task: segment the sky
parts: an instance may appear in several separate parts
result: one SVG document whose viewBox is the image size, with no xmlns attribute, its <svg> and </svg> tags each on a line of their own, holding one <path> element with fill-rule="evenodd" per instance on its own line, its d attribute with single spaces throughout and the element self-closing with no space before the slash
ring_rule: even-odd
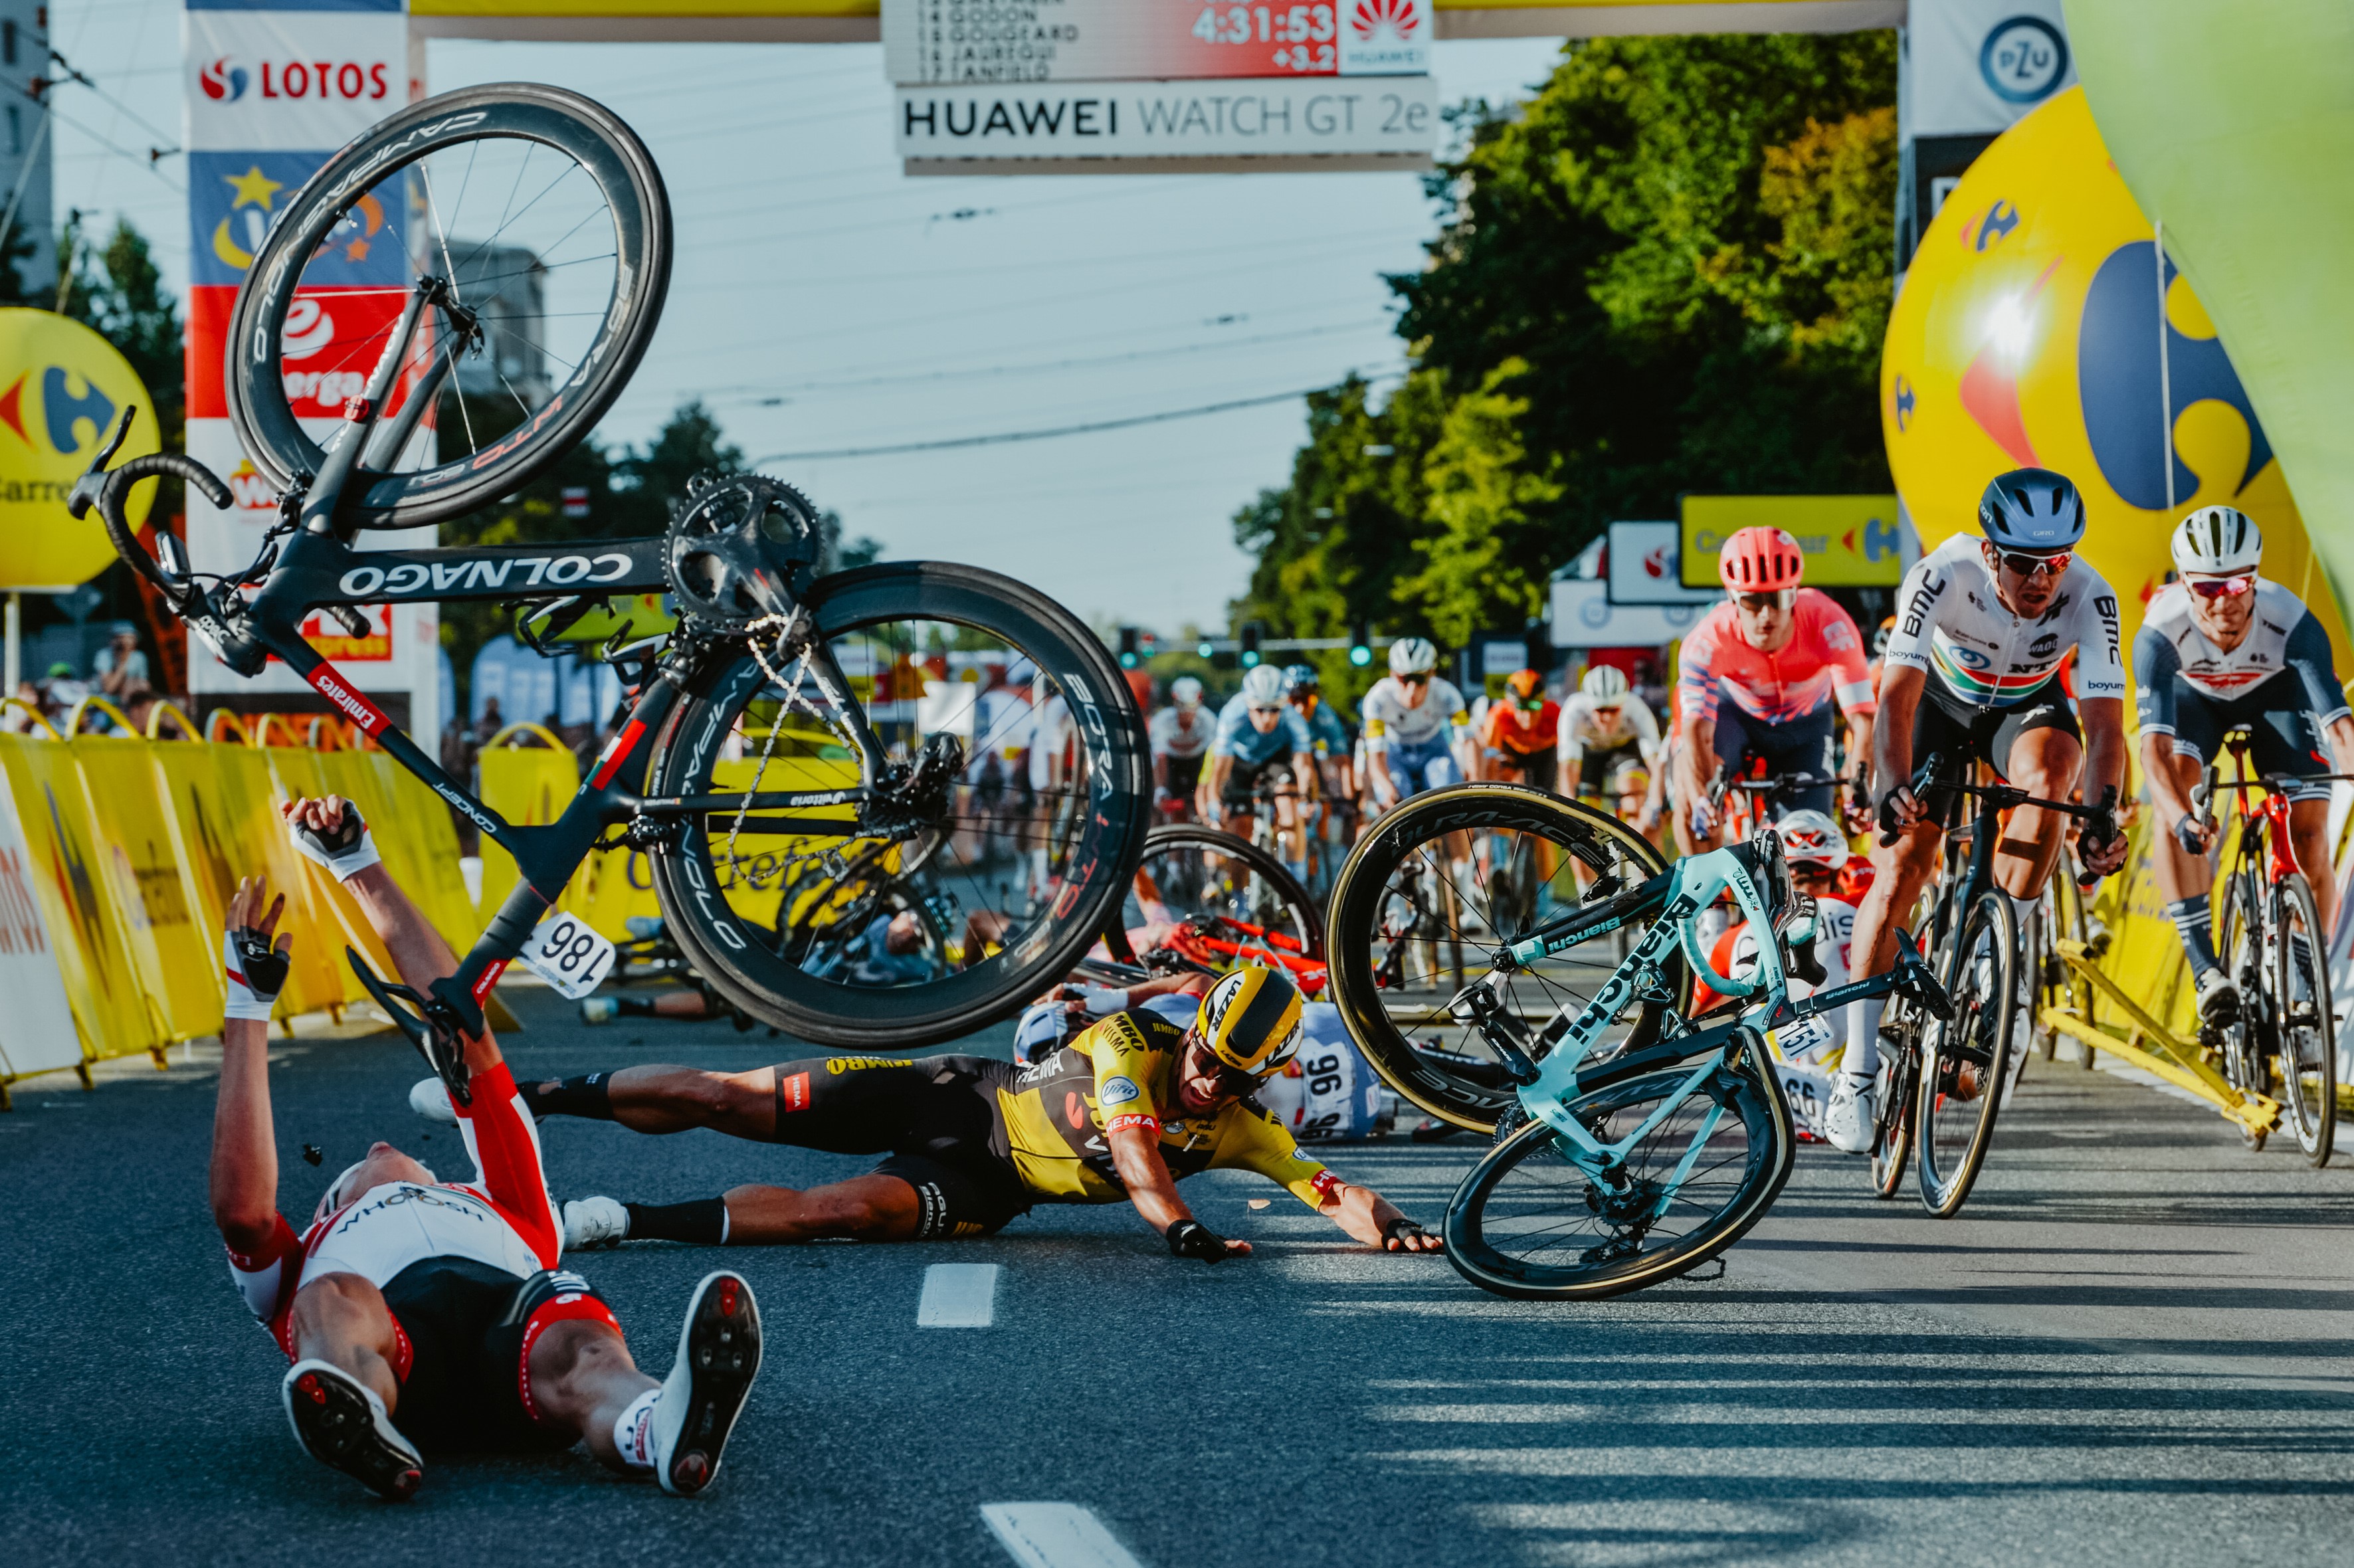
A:
<svg viewBox="0 0 2354 1568">
<path fill-rule="evenodd" d="M 880 539 L 888 557 L 967 560 L 1033 582 L 1092 621 L 1138 624 L 1172 636 L 1185 624 L 1216 628 L 1249 573 L 1230 518 L 1262 488 L 1282 482 L 1305 428 L 1301 403 L 1283 402 L 1085 435 L 928 453 L 827 458 L 793 455 L 1058 428 L 1302 391 L 1403 366 L 1384 272 L 1418 270 L 1436 220 L 1419 176 L 1405 174 L 908 178 L 890 148 L 890 98 L 878 46 L 557 45 L 438 40 L 427 56 L 431 90 L 518 78 L 556 82 L 603 101 L 628 120 L 653 152 L 668 187 L 678 246 L 667 305 L 654 346 L 599 432 L 609 441 L 643 441 L 680 403 L 700 397 L 748 457 L 843 514 L 846 534 Z M 52 5 L 54 44 L 100 88 L 63 87 L 56 107 L 58 219 L 80 207 L 88 232 L 125 215 L 150 237 L 175 285 L 186 278 L 185 173 L 176 156 L 150 163 L 147 149 L 180 142 L 180 6 L 170 0 L 66 0 Z M 1442 101 L 1517 100 L 1548 73 L 1557 41 L 1522 39 L 1441 42 L 1436 68 Z"/>
</svg>

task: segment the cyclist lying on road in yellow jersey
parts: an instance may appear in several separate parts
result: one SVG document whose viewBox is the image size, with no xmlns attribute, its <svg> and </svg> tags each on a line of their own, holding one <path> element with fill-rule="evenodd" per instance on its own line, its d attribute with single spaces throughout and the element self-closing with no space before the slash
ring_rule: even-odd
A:
<svg viewBox="0 0 2354 1568">
<path fill-rule="evenodd" d="M 1394 1251 L 1437 1250 L 1440 1243 L 1370 1189 L 1343 1181 L 1297 1148 L 1289 1132 L 1250 1097 L 1296 1052 L 1301 1034 L 1301 998 L 1280 971 L 1251 967 L 1223 976 L 1204 999 L 1191 1029 L 1140 1009 L 1110 1015 L 1033 1065 L 973 1056 L 814 1058 L 736 1075 L 654 1065 L 521 1086 L 533 1113 L 603 1118 L 657 1135 L 706 1127 L 743 1138 L 842 1153 L 888 1155 L 870 1174 L 805 1190 L 748 1184 L 700 1202 L 650 1206 L 596 1196 L 565 1204 L 567 1245 L 576 1248 L 637 1239 L 776 1245 L 833 1237 L 892 1242 L 991 1234 L 1038 1202 L 1131 1203 L 1178 1255 L 1211 1262 L 1251 1251 L 1248 1243 L 1222 1239 L 1196 1222 L 1176 1192 L 1176 1181 L 1208 1169 L 1243 1169 L 1267 1176 L 1363 1243 Z M 411 1099 L 429 1117 L 447 1115 L 438 1079 L 423 1082 Z"/>
</svg>

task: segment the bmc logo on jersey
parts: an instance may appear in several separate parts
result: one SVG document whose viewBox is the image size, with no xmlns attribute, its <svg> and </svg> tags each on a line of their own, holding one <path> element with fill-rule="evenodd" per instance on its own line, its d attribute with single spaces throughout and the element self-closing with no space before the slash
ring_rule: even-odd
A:
<svg viewBox="0 0 2354 1568">
<path fill-rule="evenodd" d="M 384 61 L 265 59 L 258 63 L 259 98 L 265 100 L 362 101 L 385 100 L 390 93 L 389 66 Z M 222 56 L 199 68 L 198 86 L 206 97 L 217 101 L 233 102 L 243 99 L 255 79 L 231 57 Z"/>
</svg>

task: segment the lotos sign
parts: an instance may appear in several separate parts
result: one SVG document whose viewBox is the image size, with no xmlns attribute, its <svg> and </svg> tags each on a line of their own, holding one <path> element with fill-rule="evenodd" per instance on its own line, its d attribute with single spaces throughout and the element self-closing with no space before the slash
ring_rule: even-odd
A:
<svg viewBox="0 0 2354 1568">
<path fill-rule="evenodd" d="M 0 308 L 0 588 L 58 592 L 88 581 L 114 559 L 114 552 L 96 514 L 76 523 L 65 509 L 69 492 L 128 404 L 137 408 L 122 459 L 150 454 L 161 448 L 150 397 L 127 362 L 101 335 L 78 322 L 48 312 L 24 308 Z M 134 524 L 144 520 L 155 486 L 134 489 L 128 510 Z"/>
</svg>

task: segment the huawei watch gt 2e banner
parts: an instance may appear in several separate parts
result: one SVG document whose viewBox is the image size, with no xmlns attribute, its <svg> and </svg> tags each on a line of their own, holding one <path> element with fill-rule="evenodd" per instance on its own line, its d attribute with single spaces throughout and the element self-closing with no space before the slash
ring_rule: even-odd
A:
<svg viewBox="0 0 2354 1568">
<path fill-rule="evenodd" d="M 190 0 L 183 16 L 190 255 L 187 330 L 188 452 L 227 480 L 235 500 L 224 512 L 190 492 L 186 531 L 196 568 L 224 572 L 250 563 L 277 513 L 275 493 L 239 448 L 226 412 L 225 343 L 236 294 L 281 207 L 337 146 L 422 93 L 409 73 L 408 25 L 399 0 Z M 413 278 L 403 180 L 393 182 L 305 262 L 305 281 L 282 331 L 283 394 L 313 439 L 323 440 L 337 428 L 345 400 L 360 393 Z M 409 727 L 429 736 L 439 730 L 438 610 L 431 606 L 368 607 L 366 631 L 356 635 L 322 616 L 305 625 L 306 635 L 366 694 L 407 709 Z M 249 682 L 192 649 L 189 683 L 196 694 L 309 693 L 308 685 L 278 663 Z M 435 542 L 423 533 L 363 534 L 360 547 L 412 547 Z"/>
<path fill-rule="evenodd" d="M 1227 168 L 1391 167 L 1429 167 L 1440 121 L 1431 70 L 1435 28 L 1431 0 L 1327 0 L 1298 5 L 1209 4 L 1189 0 L 884 0 L 885 67 L 895 86 L 895 139 L 910 172 L 1034 172 L 1054 167 L 1200 168 L 1204 160 Z"/>
</svg>

